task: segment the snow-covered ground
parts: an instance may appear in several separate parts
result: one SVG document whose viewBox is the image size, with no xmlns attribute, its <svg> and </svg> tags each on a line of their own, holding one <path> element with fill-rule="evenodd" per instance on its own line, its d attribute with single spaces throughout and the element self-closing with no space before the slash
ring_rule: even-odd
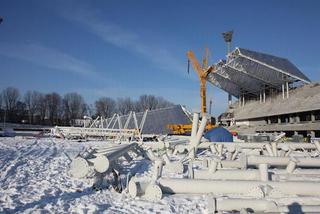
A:
<svg viewBox="0 0 320 214">
<path fill-rule="evenodd" d="M 68 174 L 68 170 L 71 159 L 86 147 L 93 145 L 100 145 L 108 142 L 80 142 L 49 138 L 37 138 L 16 137 L 12 138 L 0 138 L 0 213 L 205 213 L 207 209 L 206 196 L 165 196 L 159 203 L 154 203 L 143 200 L 143 198 L 133 199 L 126 192 L 118 193 L 112 190 L 107 189 L 99 191 L 92 190 L 92 180 L 80 179 L 75 179 Z M 150 173 L 151 163 L 143 158 L 138 158 L 133 162 L 127 165 L 128 169 L 134 169 L 141 173 Z"/>
</svg>

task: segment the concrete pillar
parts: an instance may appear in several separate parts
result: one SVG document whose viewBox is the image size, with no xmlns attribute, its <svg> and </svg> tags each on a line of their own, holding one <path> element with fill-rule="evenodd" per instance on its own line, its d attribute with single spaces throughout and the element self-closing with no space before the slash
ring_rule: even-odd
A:
<svg viewBox="0 0 320 214">
<path fill-rule="evenodd" d="M 281 119 L 282 118 L 278 117 L 278 124 L 281 124 Z"/>
<path fill-rule="evenodd" d="M 310 136 L 313 138 L 315 138 L 315 131 L 310 131 Z"/>
<path fill-rule="evenodd" d="M 298 132 L 296 131 L 294 131 L 294 135 L 298 135 Z"/>
<path fill-rule="evenodd" d="M 228 94 L 228 105 L 231 106 L 232 104 L 232 95 L 230 94 Z"/>
<path fill-rule="evenodd" d="M 282 98 L 285 99 L 285 86 L 283 82 L 282 87 Z"/>
<path fill-rule="evenodd" d="M 239 107 L 241 107 L 242 96 L 240 95 L 238 100 L 239 102 Z"/>
<path fill-rule="evenodd" d="M 286 82 L 286 97 L 289 98 L 289 84 L 290 83 Z"/>
<path fill-rule="evenodd" d="M 271 124 L 271 119 L 269 117 L 267 120 L 267 124 Z"/>
<path fill-rule="evenodd" d="M 295 121 L 296 123 L 300 123 L 300 116 L 297 115 L 295 118 L 296 120 Z"/>
<path fill-rule="evenodd" d="M 289 119 L 289 123 L 294 123 L 294 117 L 290 116 Z"/>
<path fill-rule="evenodd" d="M 262 94 L 260 90 L 259 96 L 260 100 L 260 105 L 262 102 Z"/>
<path fill-rule="evenodd" d="M 263 103 L 267 102 L 266 101 L 266 97 L 265 88 L 263 91 Z"/>
<path fill-rule="evenodd" d="M 315 122 L 315 116 L 313 112 L 311 114 L 311 121 L 314 122 Z"/>
<path fill-rule="evenodd" d="M 245 96 L 243 94 L 242 99 L 242 106 L 246 105 L 245 104 Z"/>
</svg>

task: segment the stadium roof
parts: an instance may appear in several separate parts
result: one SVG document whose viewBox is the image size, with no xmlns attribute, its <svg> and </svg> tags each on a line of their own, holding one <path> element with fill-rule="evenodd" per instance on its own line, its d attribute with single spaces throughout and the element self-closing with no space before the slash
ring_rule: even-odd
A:
<svg viewBox="0 0 320 214">
<path fill-rule="evenodd" d="M 253 51 L 241 48 L 237 48 L 228 55 L 228 60 L 224 61 L 222 60 L 215 64 L 216 70 L 208 75 L 208 81 L 236 97 L 239 97 L 243 94 L 254 96 L 257 96 L 264 89 L 274 89 L 281 90 L 283 84 L 287 82 L 291 83 L 296 82 L 300 82 L 303 84 L 307 84 L 311 82 L 300 70 L 287 59 L 263 53 Z"/>
</svg>

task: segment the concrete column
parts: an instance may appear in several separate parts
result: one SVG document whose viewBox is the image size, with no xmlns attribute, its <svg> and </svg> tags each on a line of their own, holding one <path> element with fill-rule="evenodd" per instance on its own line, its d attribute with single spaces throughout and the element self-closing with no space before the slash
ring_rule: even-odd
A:
<svg viewBox="0 0 320 214">
<path fill-rule="evenodd" d="M 259 96 L 260 100 L 260 105 L 262 102 L 262 94 L 260 90 Z"/>
<path fill-rule="evenodd" d="M 242 106 L 246 105 L 245 104 L 245 96 L 243 94 L 242 99 Z"/>
<path fill-rule="evenodd" d="M 266 97 L 265 88 L 263 91 L 263 103 L 267 102 L 266 101 Z"/>
<path fill-rule="evenodd" d="M 285 99 L 285 86 L 283 82 L 282 87 L 282 98 Z"/>
<path fill-rule="evenodd" d="M 296 120 L 295 121 L 296 123 L 300 123 L 300 116 L 296 116 L 295 118 Z"/>
<path fill-rule="evenodd" d="M 289 123 L 294 123 L 294 117 L 290 116 L 289 117 Z"/>
<path fill-rule="evenodd" d="M 315 122 L 315 116 L 313 112 L 311 114 L 311 121 L 314 122 Z"/>
<path fill-rule="evenodd" d="M 285 119 L 285 123 L 289 123 L 289 118 L 287 116 Z"/>
<path fill-rule="evenodd" d="M 315 136 L 315 131 L 310 131 L 310 134 L 313 139 Z"/>
<path fill-rule="evenodd" d="M 230 94 L 228 94 L 228 105 L 231 106 L 232 104 L 232 95 Z"/>
<path fill-rule="evenodd" d="M 278 124 L 281 124 L 281 119 L 282 118 L 278 117 Z"/>
<path fill-rule="evenodd" d="M 289 97 L 289 84 L 290 83 L 286 82 L 286 95 L 288 99 Z"/>
<path fill-rule="evenodd" d="M 239 102 L 239 107 L 241 107 L 242 96 L 240 95 L 238 100 Z"/>
<path fill-rule="evenodd" d="M 298 135 L 298 132 L 296 131 L 294 131 L 294 135 Z"/>
<path fill-rule="evenodd" d="M 269 117 L 267 120 L 267 124 L 271 124 L 271 119 Z"/>
</svg>

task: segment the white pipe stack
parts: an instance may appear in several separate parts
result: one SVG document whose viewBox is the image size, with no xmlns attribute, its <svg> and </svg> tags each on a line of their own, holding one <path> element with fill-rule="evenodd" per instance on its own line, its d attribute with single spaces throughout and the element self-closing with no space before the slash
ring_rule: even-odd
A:
<svg viewBox="0 0 320 214">
<path fill-rule="evenodd" d="M 70 168 L 70 174 L 74 177 L 78 178 L 82 178 L 93 175 L 94 172 L 103 173 L 107 172 L 111 164 L 116 161 L 119 157 L 124 156 L 128 157 L 127 155 L 130 150 L 136 152 L 135 148 L 137 147 L 137 143 L 130 143 L 132 144 L 127 144 L 111 146 L 106 148 L 102 148 L 96 149 L 92 152 L 90 152 L 86 155 L 82 157 L 80 156 L 76 157 L 71 163 Z"/>
</svg>

